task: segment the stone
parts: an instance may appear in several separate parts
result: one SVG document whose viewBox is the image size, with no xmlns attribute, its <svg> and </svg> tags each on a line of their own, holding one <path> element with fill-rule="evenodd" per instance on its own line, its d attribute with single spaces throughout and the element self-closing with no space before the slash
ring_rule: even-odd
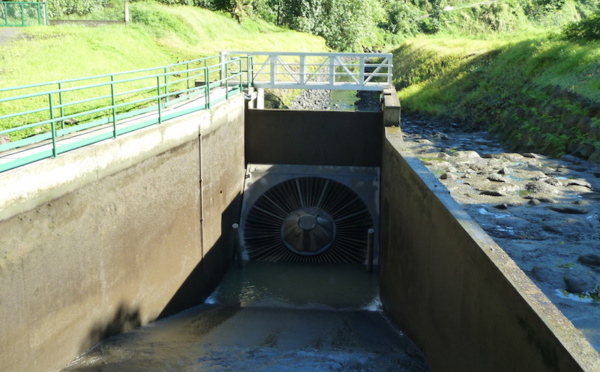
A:
<svg viewBox="0 0 600 372">
<path fill-rule="evenodd" d="M 600 273 L 600 255 L 594 254 L 590 254 L 586 255 L 583 255 L 578 258 L 578 263 L 579 263 L 586 266 L 599 273 Z"/>
<path fill-rule="evenodd" d="M 499 170 L 498 169 L 498 174 L 505 175 L 507 175 L 511 173 L 510 169 L 506 167 L 504 167 Z"/>
<path fill-rule="evenodd" d="M 557 193 L 556 188 L 544 182 L 540 181 L 535 181 L 537 182 L 531 182 L 525 185 L 525 189 L 531 193 L 552 194 Z"/>
<path fill-rule="evenodd" d="M 480 191 L 480 195 L 492 196 L 497 197 L 504 196 L 505 194 L 500 192 L 496 190 L 482 190 L 484 191 Z"/>
<path fill-rule="evenodd" d="M 531 198 L 528 203 L 528 204 L 533 205 L 538 205 L 542 202 L 541 201 L 535 198 Z"/>
<path fill-rule="evenodd" d="M 562 186 L 562 182 L 559 180 L 553 177 L 552 177 L 544 180 L 544 182 L 552 186 L 556 187 L 560 187 Z"/>
<path fill-rule="evenodd" d="M 539 154 L 533 153 L 526 153 L 522 154 L 523 157 L 535 159 L 546 159 L 546 157 Z"/>
<path fill-rule="evenodd" d="M 491 175 L 487 177 L 488 180 L 494 182 L 498 182 L 503 183 L 507 182 L 506 179 L 503 178 L 496 175 Z"/>
<path fill-rule="evenodd" d="M 589 212 L 587 209 L 568 206 L 550 206 L 549 209 L 559 213 L 568 214 L 588 214 Z"/>
<path fill-rule="evenodd" d="M 567 186 L 579 186 L 584 187 L 589 189 L 593 189 L 592 188 L 591 184 L 587 181 L 583 179 L 571 179 L 567 181 Z"/>
<path fill-rule="evenodd" d="M 10 138 L 8 136 L 4 135 L 0 135 L 0 145 L 5 144 L 11 142 Z"/>
<path fill-rule="evenodd" d="M 566 290 L 571 293 L 585 293 L 596 289 L 597 283 L 594 276 L 588 270 L 578 267 L 571 268 L 564 274 L 563 279 L 566 286 Z"/>
<path fill-rule="evenodd" d="M 575 164 L 580 164 L 584 161 L 583 160 L 572 155 L 563 155 L 559 158 L 562 160 Z"/>
<path fill-rule="evenodd" d="M 475 159 L 479 159 L 481 158 L 479 154 L 475 151 L 456 151 L 454 154 L 454 156 L 460 158 Z"/>
<path fill-rule="evenodd" d="M 560 286 L 563 284 L 557 281 L 557 279 L 560 280 L 560 274 L 558 274 L 553 270 L 551 268 L 545 267 L 534 266 L 531 272 L 531 276 L 536 280 L 540 282 L 558 286 Z"/>
<path fill-rule="evenodd" d="M 443 173 L 440 177 L 440 179 L 445 180 L 453 180 L 457 178 L 457 176 L 451 173 L 445 172 L 447 173 Z"/>
<path fill-rule="evenodd" d="M 577 155 L 580 156 L 585 159 L 589 158 L 596 150 L 596 148 L 593 144 L 587 143 L 583 143 L 585 144 L 580 145 L 576 152 Z"/>
</svg>

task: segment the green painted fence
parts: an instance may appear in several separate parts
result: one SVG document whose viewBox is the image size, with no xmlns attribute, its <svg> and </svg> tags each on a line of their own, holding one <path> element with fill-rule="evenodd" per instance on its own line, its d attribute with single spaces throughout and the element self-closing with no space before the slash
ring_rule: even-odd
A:
<svg viewBox="0 0 600 372">
<path fill-rule="evenodd" d="M 55 157 L 62 153 L 94 143 L 116 137 L 123 134 L 193 112 L 209 108 L 214 104 L 242 91 L 244 87 L 250 86 L 252 57 L 244 57 L 228 59 L 221 55 L 183 62 L 162 67 L 17 87 L 0 89 L 0 138 L 8 139 L 8 143 L 0 144 L 0 173 L 5 171 L 46 158 Z"/>
<path fill-rule="evenodd" d="M 45 2 L 22 2 L 0 1 L 0 27 L 20 27 L 36 25 L 48 25 L 47 7 Z"/>
</svg>

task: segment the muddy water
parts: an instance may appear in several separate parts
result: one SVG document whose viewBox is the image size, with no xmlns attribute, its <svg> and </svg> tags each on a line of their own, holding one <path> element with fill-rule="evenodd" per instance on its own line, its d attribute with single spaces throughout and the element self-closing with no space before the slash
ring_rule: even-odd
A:
<svg viewBox="0 0 600 372">
<path fill-rule="evenodd" d="M 204 304 L 150 325 L 110 338 L 92 348 L 88 353 L 72 363 L 65 371 L 303 371 L 428 371 L 424 357 L 409 339 L 389 323 L 380 310 L 376 275 L 366 273 L 362 266 L 277 264 L 252 262 L 243 269 L 231 268 L 219 287 Z"/>
</svg>

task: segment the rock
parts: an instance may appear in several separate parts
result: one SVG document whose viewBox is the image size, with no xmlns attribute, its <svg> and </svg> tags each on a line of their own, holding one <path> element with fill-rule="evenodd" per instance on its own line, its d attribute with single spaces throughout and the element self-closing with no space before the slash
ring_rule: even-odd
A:
<svg viewBox="0 0 600 372">
<path fill-rule="evenodd" d="M 575 164 L 580 164 L 584 161 L 583 160 L 572 155 L 563 155 L 559 158 L 562 160 Z"/>
<path fill-rule="evenodd" d="M 507 175 L 511 173 L 510 169 L 506 167 L 504 167 L 497 171 L 499 172 L 496 173 L 503 175 Z"/>
<path fill-rule="evenodd" d="M 534 266 L 531 272 L 531 276 L 536 280 L 540 282 L 549 284 L 558 287 L 563 285 L 560 281 L 560 274 L 551 268 L 545 267 Z"/>
<path fill-rule="evenodd" d="M 589 143 L 584 143 L 586 144 L 582 144 L 576 151 L 576 154 L 580 156 L 585 159 L 586 159 L 595 152 L 596 149 L 594 145 Z"/>
<path fill-rule="evenodd" d="M 11 142 L 10 138 L 6 135 L 0 135 L 0 145 L 5 144 Z"/>
<path fill-rule="evenodd" d="M 445 180 L 453 180 L 457 178 L 457 176 L 451 173 L 443 173 L 440 177 L 440 179 Z"/>
<path fill-rule="evenodd" d="M 588 270 L 578 267 L 571 268 L 564 274 L 563 279 L 566 286 L 566 290 L 571 293 L 585 293 L 596 289 L 597 284 L 595 279 L 593 275 Z"/>
<path fill-rule="evenodd" d="M 593 270 L 599 273 L 600 273 L 600 255 L 594 254 L 589 254 L 587 255 L 583 255 L 578 258 L 578 262 L 581 264 L 591 268 Z"/>
<path fill-rule="evenodd" d="M 487 177 L 488 180 L 494 182 L 498 182 L 503 183 L 508 182 L 505 179 L 496 175 L 491 175 Z"/>
<path fill-rule="evenodd" d="M 480 195 L 494 196 L 495 197 L 505 196 L 505 194 L 500 192 L 496 190 L 482 190 L 484 191 L 480 191 Z"/>
<path fill-rule="evenodd" d="M 526 153 L 522 154 L 523 157 L 535 159 L 546 159 L 546 157 L 539 154 L 531 153 Z"/>
<path fill-rule="evenodd" d="M 473 159 L 479 159 L 481 158 L 479 154 L 475 151 L 457 151 L 454 153 L 454 157 L 460 158 Z"/>
<path fill-rule="evenodd" d="M 591 184 L 587 181 L 582 179 L 571 179 L 567 181 L 567 186 L 580 186 L 592 189 L 592 188 Z"/>
<path fill-rule="evenodd" d="M 537 181 L 535 182 L 531 182 L 525 185 L 525 189 L 530 192 L 536 194 L 553 194 L 557 193 L 557 190 L 552 186 L 551 186 L 544 182 Z"/>
<path fill-rule="evenodd" d="M 562 186 L 562 182 L 559 180 L 553 177 L 552 177 L 544 180 L 544 182 L 552 186 L 556 187 L 560 187 Z"/>
<path fill-rule="evenodd" d="M 552 206 L 548 208 L 556 212 L 566 214 L 588 214 L 589 212 L 587 209 L 583 208 L 579 208 L 567 206 Z"/>
<path fill-rule="evenodd" d="M 541 201 L 535 198 L 531 198 L 528 203 L 528 204 L 533 205 L 538 205 L 542 202 Z"/>
<path fill-rule="evenodd" d="M 506 203 L 501 203 L 503 204 L 498 204 L 494 206 L 494 208 L 502 210 L 504 210 L 508 209 L 509 205 Z"/>
</svg>

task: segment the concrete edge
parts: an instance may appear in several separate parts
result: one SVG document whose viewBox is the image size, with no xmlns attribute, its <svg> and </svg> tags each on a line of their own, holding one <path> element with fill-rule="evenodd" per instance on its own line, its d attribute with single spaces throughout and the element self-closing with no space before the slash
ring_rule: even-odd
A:
<svg viewBox="0 0 600 372">
<path fill-rule="evenodd" d="M 402 136 L 399 131 L 392 131 L 386 128 L 386 139 L 400 154 L 418 175 L 424 183 L 456 219 L 466 232 L 481 249 L 515 289 L 523 299 L 555 336 L 558 341 L 581 367 L 585 371 L 595 372 L 600 370 L 600 354 L 593 347 L 581 332 L 564 315 L 518 266 L 509 256 L 468 214 L 451 196 L 450 192 L 420 160 L 404 151 Z"/>
<path fill-rule="evenodd" d="M 190 126 L 190 115 L 168 121 L 162 124 L 150 126 L 124 135 L 65 153 L 55 158 L 46 159 L 2 173 L 0 177 L 0 221 L 7 219 L 15 215 L 32 209 L 41 204 L 51 201 L 84 185 L 106 176 L 127 168 L 143 160 L 157 155 L 199 136 L 201 131 L 200 124 L 206 116 L 212 116 L 212 110 L 203 110 L 191 115 L 198 125 Z"/>
</svg>

